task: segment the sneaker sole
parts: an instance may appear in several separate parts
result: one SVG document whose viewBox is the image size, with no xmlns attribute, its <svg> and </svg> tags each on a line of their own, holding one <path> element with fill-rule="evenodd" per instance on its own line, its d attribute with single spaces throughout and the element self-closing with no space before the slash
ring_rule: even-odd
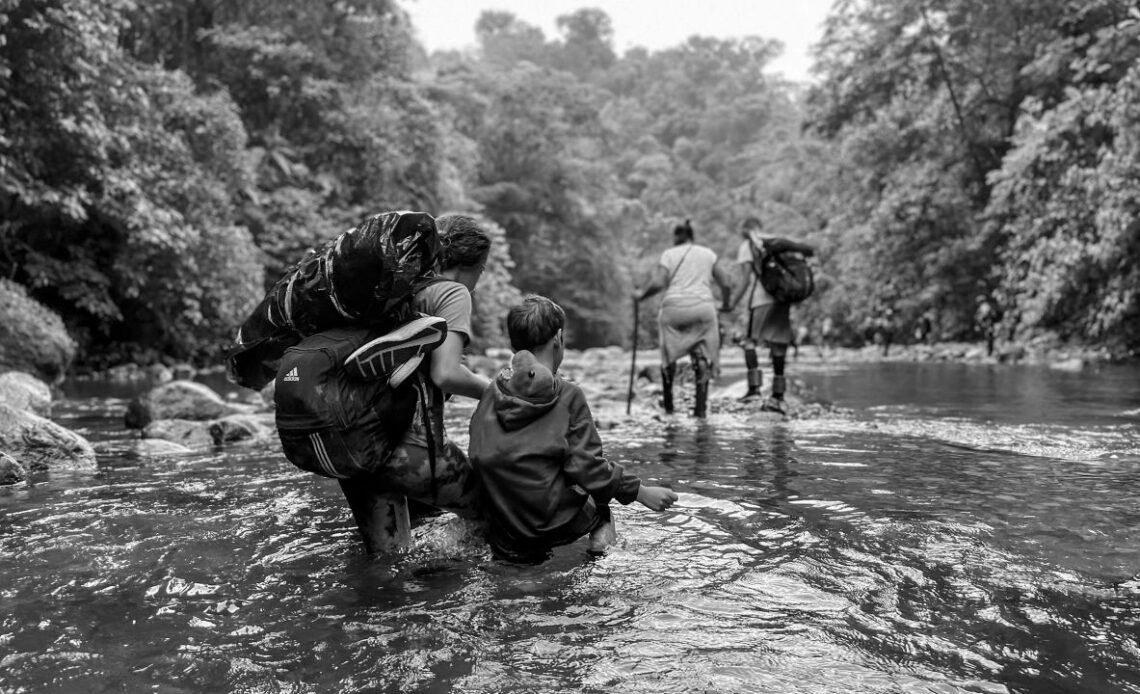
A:
<svg viewBox="0 0 1140 694">
<path fill-rule="evenodd" d="M 374 380 L 387 379 L 410 360 L 418 356 L 422 360 L 423 355 L 443 342 L 447 334 L 446 320 L 436 317 L 423 317 L 412 321 L 391 332 L 376 338 L 363 345 L 345 359 L 344 365 L 350 376 L 364 380 Z M 402 374 L 401 381 L 409 375 L 413 368 Z"/>
</svg>

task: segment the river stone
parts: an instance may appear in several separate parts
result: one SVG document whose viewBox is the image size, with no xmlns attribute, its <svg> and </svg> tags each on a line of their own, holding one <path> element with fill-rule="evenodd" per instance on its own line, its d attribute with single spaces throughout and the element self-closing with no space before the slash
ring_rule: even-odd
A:
<svg viewBox="0 0 1140 694">
<path fill-rule="evenodd" d="M 200 449 L 213 447 L 214 439 L 210 432 L 211 423 L 202 421 L 186 419 L 160 419 L 149 422 L 142 432 L 143 437 L 149 439 L 159 439 L 175 443 L 190 449 Z"/>
<path fill-rule="evenodd" d="M 272 415 L 262 415 L 244 414 L 242 415 L 231 415 L 211 423 L 208 429 L 215 444 L 222 444 L 246 440 L 259 440 L 268 439 L 275 431 L 275 426 Z"/>
<path fill-rule="evenodd" d="M 190 380 L 196 375 L 196 371 L 194 367 L 187 363 L 182 362 L 173 365 L 171 369 L 174 380 Z"/>
<path fill-rule="evenodd" d="M 19 410 L 0 403 L 0 449 L 18 460 L 31 472 L 46 470 L 54 468 L 94 468 L 96 464 L 95 452 L 90 443 L 81 436 L 49 420 L 32 413 Z"/>
<path fill-rule="evenodd" d="M 175 442 L 157 438 L 138 439 L 133 449 L 135 454 L 141 457 L 155 457 L 171 455 L 178 455 L 192 452 L 191 448 Z"/>
<path fill-rule="evenodd" d="M 215 392 L 206 385 L 192 381 L 180 380 L 158 386 L 142 396 L 131 401 L 128 405 L 125 417 L 125 423 L 128 428 L 143 429 L 153 421 L 167 419 L 180 419 L 201 421 L 212 420 L 233 413 L 244 411 L 241 407 L 228 403 Z"/>
<path fill-rule="evenodd" d="M 44 416 L 50 415 L 52 396 L 50 387 L 42 381 L 26 373 L 13 371 L 0 374 L 0 403 L 5 404 L 15 409 L 27 411 Z"/>
<path fill-rule="evenodd" d="M 27 295 L 26 290 L 19 284 L 0 278 L 0 371 L 14 370 L 31 374 L 49 383 L 57 383 L 62 380 L 76 353 L 76 344 L 69 334 L 59 316 Z"/>
<path fill-rule="evenodd" d="M 163 364 L 157 363 L 146 366 L 143 371 L 146 377 L 153 383 L 166 383 L 174 380 L 173 370 Z"/>
<path fill-rule="evenodd" d="M 107 380 L 120 383 L 132 381 L 141 378 L 141 367 L 134 363 L 129 362 L 110 367 L 102 373 Z"/>
<path fill-rule="evenodd" d="M 1075 357 L 1053 362 L 1049 364 L 1049 368 L 1060 371 L 1079 372 L 1085 368 L 1085 363 L 1083 359 L 1079 357 Z"/>
<path fill-rule="evenodd" d="M 26 481 L 27 477 L 27 472 L 21 464 L 10 456 L 4 453 L 0 452 L 0 486 L 4 486 L 16 484 Z"/>
</svg>

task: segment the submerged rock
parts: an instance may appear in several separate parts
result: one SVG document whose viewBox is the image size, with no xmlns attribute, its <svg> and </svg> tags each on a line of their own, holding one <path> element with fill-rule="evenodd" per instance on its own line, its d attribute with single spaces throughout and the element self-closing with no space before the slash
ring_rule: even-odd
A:
<svg viewBox="0 0 1140 694">
<path fill-rule="evenodd" d="M 1083 371 L 1086 365 L 1084 360 L 1080 356 L 1053 362 L 1049 364 L 1049 368 L 1055 370 L 1073 372 L 1078 372 Z"/>
<path fill-rule="evenodd" d="M 257 441 L 270 439 L 276 432 L 275 424 L 272 416 L 248 414 L 231 415 L 213 422 L 209 425 L 208 429 L 214 443 L 219 445 L 233 442 L 250 440 Z"/>
<path fill-rule="evenodd" d="M 89 442 L 81 436 L 51 421 L 33 413 L 15 409 L 7 405 L 0 404 L 0 450 L 16 459 L 31 472 L 60 468 L 94 468 L 96 464 L 95 451 Z"/>
<path fill-rule="evenodd" d="M 125 420 L 126 427 L 140 429 L 145 428 L 153 421 L 167 419 L 178 419 L 198 421 L 213 420 L 227 415 L 248 412 L 251 408 L 235 403 L 228 403 L 219 395 L 206 385 L 192 381 L 180 380 L 158 386 L 128 404 Z"/>
<path fill-rule="evenodd" d="M 162 439 L 152 438 L 138 440 L 133 447 L 133 452 L 140 457 L 157 457 L 173 455 L 179 455 L 193 452 L 191 448 L 175 442 Z"/>
<path fill-rule="evenodd" d="M 213 447 L 214 438 L 211 432 L 211 423 L 202 421 L 186 419 L 160 419 L 148 423 L 141 433 L 145 439 L 158 439 L 175 443 L 190 449 L 201 449 Z"/>
<path fill-rule="evenodd" d="M 27 480 L 27 472 L 21 464 L 10 456 L 0 452 L 0 486 L 4 486 L 21 483 Z"/>
</svg>

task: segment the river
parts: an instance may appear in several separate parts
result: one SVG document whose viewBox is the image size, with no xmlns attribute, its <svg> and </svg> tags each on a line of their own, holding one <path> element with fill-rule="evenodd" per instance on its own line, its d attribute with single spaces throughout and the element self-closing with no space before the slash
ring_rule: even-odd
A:
<svg viewBox="0 0 1140 694">
<path fill-rule="evenodd" d="M 669 484 L 681 494 L 677 507 L 658 515 L 636 505 L 614 509 L 621 541 L 604 558 L 588 558 L 583 542 L 560 549 L 544 565 L 521 567 L 494 562 L 466 524 L 446 514 L 417 527 L 413 548 L 397 556 L 368 561 L 334 482 L 296 471 L 271 447 L 249 447 L 180 456 L 140 457 L 120 422 L 129 391 L 104 383 L 69 384 L 54 418 L 88 437 L 100 450 L 97 472 L 54 473 L 0 492 L 0 692 L 20 692 L 713 692 L 1140 693 L 1140 366 L 1106 366 L 1073 373 L 1032 366 L 889 363 L 853 364 L 806 360 L 791 367 L 816 394 L 839 407 L 826 418 L 774 422 L 760 415 L 715 413 L 703 424 L 684 417 L 624 416 L 618 405 L 603 436 L 609 455 L 644 478 Z M 451 429 L 461 431 L 464 409 L 459 407 Z"/>
</svg>

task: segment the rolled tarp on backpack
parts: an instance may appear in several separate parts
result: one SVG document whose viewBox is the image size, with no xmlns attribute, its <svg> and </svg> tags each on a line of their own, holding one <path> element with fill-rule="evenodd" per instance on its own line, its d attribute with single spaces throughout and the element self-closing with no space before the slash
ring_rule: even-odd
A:
<svg viewBox="0 0 1140 694">
<path fill-rule="evenodd" d="M 441 250 L 434 218 L 425 212 L 398 211 L 378 214 L 307 253 L 298 263 L 287 269 L 240 328 L 226 359 L 232 381 L 243 386 L 260 390 L 273 379 L 285 350 L 304 338 L 330 328 L 355 325 L 389 331 L 409 317 L 412 298 L 420 286 L 434 275 Z"/>
<path fill-rule="evenodd" d="M 280 327 L 288 327 L 305 336 L 333 327 L 358 324 L 373 327 L 388 328 L 394 323 L 393 314 L 408 304 L 419 282 L 434 271 L 441 249 L 433 217 L 423 212 L 390 212 L 373 216 L 357 227 L 344 233 L 310 253 L 270 290 L 269 321 Z"/>
</svg>

